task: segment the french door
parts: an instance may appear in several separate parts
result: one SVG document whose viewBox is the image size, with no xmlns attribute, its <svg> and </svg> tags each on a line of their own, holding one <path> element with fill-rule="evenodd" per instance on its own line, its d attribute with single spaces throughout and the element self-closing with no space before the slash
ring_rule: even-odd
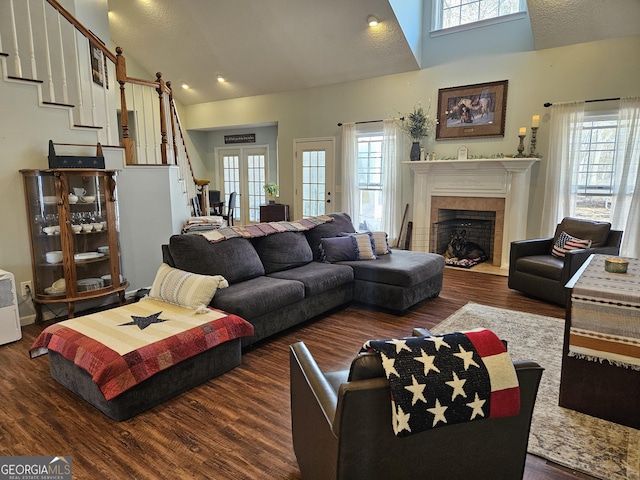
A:
<svg viewBox="0 0 640 480">
<path fill-rule="evenodd" d="M 266 182 L 266 170 L 268 162 L 268 148 L 264 146 L 254 146 L 250 147 L 217 148 L 216 153 L 223 186 L 224 200 L 228 206 L 230 192 L 237 192 L 237 202 L 233 220 L 236 225 L 243 224 L 256 223 L 260 221 L 260 214 L 259 207 L 267 201 L 263 186 Z"/>
<path fill-rule="evenodd" d="M 334 172 L 335 152 L 335 138 L 319 138 L 317 139 L 306 139 L 294 140 L 294 148 L 295 156 L 294 169 L 295 189 L 294 196 L 296 217 L 306 217 L 330 213 L 334 211 L 335 203 L 335 176 Z"/>
</svg>

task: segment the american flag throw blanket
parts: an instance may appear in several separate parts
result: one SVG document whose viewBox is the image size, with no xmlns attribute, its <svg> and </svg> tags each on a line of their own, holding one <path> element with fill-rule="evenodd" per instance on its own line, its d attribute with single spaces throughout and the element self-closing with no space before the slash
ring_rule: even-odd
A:
<svg viewBox="0 0 640 480">
<path fill-rule="evenodd" d="M 361 352 L 376 352 L 380 355 L 385 372 L 390 384 L 393 427 L 396 436 L 401 437 L 438 427 L 475 420 L 518 415 L 520 407 L 520 390 L 514 367 L 502 342 L 491 330 L 478 329 L 471 331 L 432 336 L 370 341 L 365 343 Z"/>
<path fill-rule="evenodd" d="M 203 314 L 197 314 L 192 310 L 155 300 L 147 299 L 140 302 L 53 324 L 43 330 L 30 349 L 31 359 L 53 350 L 90 374 L 107 401 L 115 397 L 157 373 L 198 354 L 230 340 L 253 334 L 253 326 L 240 317 L 213 309 Z"/>
</svg>

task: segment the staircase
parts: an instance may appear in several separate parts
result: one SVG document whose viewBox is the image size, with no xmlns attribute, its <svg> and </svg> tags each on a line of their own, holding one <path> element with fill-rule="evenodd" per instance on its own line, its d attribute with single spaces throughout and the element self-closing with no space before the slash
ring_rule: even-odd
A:
<svg viewBox="0 0 640 480">
<path fill-rule="evenodd" d="M 165 82 L 160 72 L 152 81 L 127 76 L 126 62 L 121 48 L 112 53 L 101 40 L 55 0 L 3 0 L 0 4 L 0 88 L 0 140 L 3 152 L 13 157 L 5 161 L 0 186 L 8 179 L 9 189 L 0 188 L 0 203 L 23 201 L 22 183 L 16 184 L 19 168 L 47 168 L 46 151 L 49 140 L 74 145 L 74 154 L 78 154 L 78 148 L 94 153 L 97 142 L 103 146 L 107 168 L 122 170 L 118 177 L 118 192 L 123 270 L 134 289 L 150 285 L 161 262 L 160 245 L 166 242 L 171 234 L 178 233 L 185 219 L 192 214 L 192 200 L 200 191 L 203 211 L 208 209 L 208 180 L 196 178 L 187 150 L 184 134 L 173 97 L 170 82 Z M 24 209 L 14 205 L 10 215 L 0 206 L 3 219 L 16 223 L 18 238 L 0 254 L 0 263 L 14 273 L 18 282 L 31 279 L 31 271 L 25 222 Z"/>
</svg>

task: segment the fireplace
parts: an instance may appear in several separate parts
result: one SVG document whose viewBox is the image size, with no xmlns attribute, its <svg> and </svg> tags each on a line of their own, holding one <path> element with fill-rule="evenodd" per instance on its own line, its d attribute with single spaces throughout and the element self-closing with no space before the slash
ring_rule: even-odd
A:
<svg viewBox="0 0 640 480">
<path fill-rule="evenodd" d="M 531 166 L 539 159 L 529 158 L 504 158 L 498 159 L 448 160 L 402 162 L 409 165 L 414 175 L 414 189 L 412 250 L 429 252 L 434 250 L 434 244 L 439 250 L 439 239 L 432 239 L 433 224 L 448 219 L 441 216 L 440 210 L 452 210 L 461 212 L 460 217 L 480 218 L 494 218 L 493 241 L 489 253 L 492 264 L 504 269 L 508 268 L 510 242 L 526 238 L 526 230 L 529 194 L 530 172 Z"/>
<path fill-rule="evenodd" d="M 486 261 L 492 262 L 495 257 L 494 252 L 495 212 L 487 211 L 464 210 L 450 209 L 438 209 L 437 221 L 432 222 L 430 240 L 430 252 L 442 254 L 446 251 L 453 235 L 457 233 L 463 235 L 468 242 L 472 242 L 480 246 L 485 253 L 486 257 Z"/>
</svg>

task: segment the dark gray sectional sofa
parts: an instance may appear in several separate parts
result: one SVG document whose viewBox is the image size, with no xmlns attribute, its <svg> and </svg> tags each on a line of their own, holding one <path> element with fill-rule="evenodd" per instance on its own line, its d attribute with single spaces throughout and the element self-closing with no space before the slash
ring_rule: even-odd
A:
<svg viewBox="0 0 640 480">
<path fill-rule="evenodd" d="M 331 214 L 333 221 L 319 225 L 305 232 L 283 232 L 252 239 L 234 238 L 214 243 L 197 234 L 173 235 L 167 245 L 163 245 L 163 261 L 172 267 L 199 274 L 224 276 L 230 284 L 228 288 L 218 289 L 210 304 L 214 308 L 238 315 L 254 325 L 254 336 L 242 338 L 242 347 L 246 346 L 353 300 L 400 312 L 425 299 L 437 296 L 442 288 L 444 261 L 442 256 L 430 253 L 395 250 L 374 260 L 342 261 L 331 263 L 322 262 L 320 249 L 321 239 L 355 232 L 349 215 L 342 213 Z"/>
</svg>

